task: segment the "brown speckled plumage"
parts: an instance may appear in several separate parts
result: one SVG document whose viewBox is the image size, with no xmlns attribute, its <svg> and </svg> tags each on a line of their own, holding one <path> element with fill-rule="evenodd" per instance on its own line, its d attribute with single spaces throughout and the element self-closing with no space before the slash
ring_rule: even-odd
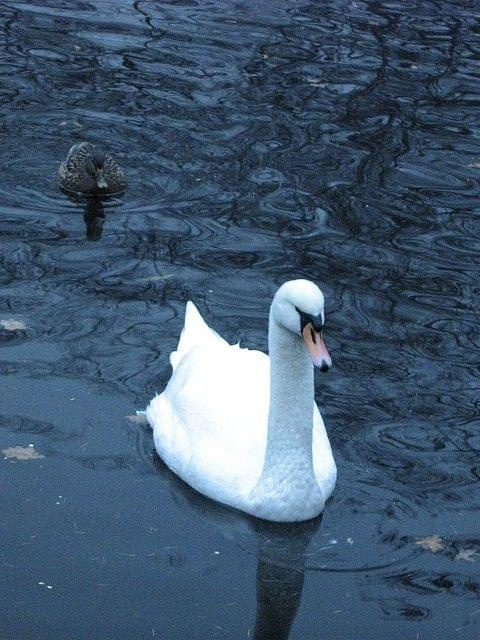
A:
<svg viewBox="0 0 480 640">
<path fill-rule="evenodd" d="M 126 187 L 126 183 L 124 175 L 117 163 L 109 154 L 101 154 L 103 158 L 102 174 L 107 186 L 99 187 L 95 179 L 89 171 L 87 167 L 89 162 L 95 154 L 100 154 L 96 146 L 90 143 L 82 142 L 71 147 L 66 159 L 60 166 L 58 173 L 59 182 L 61 188 L 68 192 L 81 193 L 85 195 L 108 195 L 117 194 L 123 192 Z"/>
</svg>

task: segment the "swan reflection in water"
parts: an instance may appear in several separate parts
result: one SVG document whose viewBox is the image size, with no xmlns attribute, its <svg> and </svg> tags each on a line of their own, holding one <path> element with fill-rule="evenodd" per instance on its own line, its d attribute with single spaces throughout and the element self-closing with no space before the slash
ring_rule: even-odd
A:
<svg viewBox="0 0 480 640">
<path fill-rule="evenodd" d="M 257 604 L 255 624 L 253 636 L 254 640 L 287 640 L 300 604 L 305 574 L 305 554 L 310 541 L 319 527 L 321 520 L 321 516 L 314 520 L 292 524 L 281 524 L 266 522 L 251 523 L 252 530 L 257 536 L 259 543 L 256 577 L 256 592 Z"/>
<path fill-rule="evenodd" d="M 174 502 L 191 511 L 215 528 L 225 537 L 231 540 L 238 541 L 255 539 L 257 544 L 256 591 L 256 617 L 248 636 L 254 640 L 287 640 L 300 604 L 306 568 L 306 550 L 321 524 L 322 515 L 313 520 L 297 523 L 278 523 L 261 520 L 221 505 L 196 492 L 170 471 L 157 455 L 153 452 L 153 459 L 156 472 L 167 482 Z M 145 442 L 151 435 L 150 429 L 145 427 Z"/>
</svg>

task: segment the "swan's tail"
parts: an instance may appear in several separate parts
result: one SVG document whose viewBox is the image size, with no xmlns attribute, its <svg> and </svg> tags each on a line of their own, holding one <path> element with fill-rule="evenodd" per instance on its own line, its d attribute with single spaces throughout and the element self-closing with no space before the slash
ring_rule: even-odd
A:
<svg viewBox="0 0 480 640">
<path fill-rule="evenodd" d="M 170 354 L 170 362 L 174 370 L 182 358 L 194 347 L 213 339 L 222 340 L 218 334 L 208 327 L 193 302 L 188 301 L 186 305 L 184 325 L 176 350 Z"/>
<path fill-rule="evenodd" d="M 148 424 L 147 418 L 146 415 L 146 410 L 136 410 L 135 413 L 136 420 L 134 420 L 140 424 Z"/>
</svg>

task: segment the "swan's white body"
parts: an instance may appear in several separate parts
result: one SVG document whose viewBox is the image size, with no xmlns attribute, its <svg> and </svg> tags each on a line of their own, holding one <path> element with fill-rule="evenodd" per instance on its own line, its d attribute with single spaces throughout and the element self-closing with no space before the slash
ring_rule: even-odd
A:
<svg viewBox="0 0 480 640">
<path fill-rule="evenodd" d="M 156 450 L 169 468 L 195 489 L 211 498 L 259 517 L 277 521 L 299 521 L 318 516 L 332 492 L 336 481 L 336 468 L 322 418 L 314 401 L 313 367 L 302 338 L 275 322 L 272 303 L 269 331 L 270 357 L 261 352 L 230 345 L 206 325 L 193 303 L 187 302 L 185 323 L 177 349 L 170 357 L 173 373 L 164 392 L 151 400 L 145 415 L 152 428 Z M 311 282 L 299 280 L 295 283 L 306 283 L 319 291 Z"/>
</svg>

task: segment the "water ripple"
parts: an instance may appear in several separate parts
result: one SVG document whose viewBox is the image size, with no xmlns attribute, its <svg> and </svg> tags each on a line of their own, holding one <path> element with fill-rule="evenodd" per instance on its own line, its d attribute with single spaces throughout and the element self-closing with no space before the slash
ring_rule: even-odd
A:
<svg viewBox="0 0 480 640">
<path fill-rule="evenodd" d="M 473 618 L 458 612 L 479 595 L 476 568 L 479 481 L 478 312 L 480 157 L 478 150 L 479 27 L 473 4 L 432 0 L 418 4 L 331 0 L 321 3 L 269 0 L 263 3 L 147 2 L 6 2 L 0 5 L 0 104 L 3 147 L 0 219 L 0 318 L 22 318 L 25 331 L 0 330 L 0 365 L 8 402 L 15 403 L 16 380 L 27 380 L 24 400 L 0 417 L 1 432 L 12 439 L 41 437 L 62 477 L 74 475 L 97 496 L 95 482 L 126 484 L 161 493 L 168 526 L 188 521 L 189 536 L 197 527 L 196 497 L 182 498 L 182 490 L 152 459 L 151 433 L 119 428 L 114 407 L 102 414 L 105 397 L 98 398 L 74 439 L 67 425 L 30 415 L 31 391 L 42 381 L 62 408 L 64 380 L 126 396 L 134 413 L 169 377 L 168 356 L 181 329 L 185 301 L 194 298 L 210 324 L 229 340 L 265 350 L 269 300 L 276 286 L 286 279 L 303 276 L 318 282 L 326 292 L 326 339 L 335 365 L 330 373 L 317 379 L 318 396 L 339 465 L 338 487 L 312 540 L 305 564 L 313 576 L 329 575 L 329 593 L 356 595 L 348 610 L 359 628 L 367 615 L 385 626 L 375 634 L 397 633 L 449 638 L 473 629 Z M 70 199 L 59 191 L 55 175 L 70 146 L 79 139 L 101 144 L 119 159 L 129 185 L 123 197 L 99 202 Z M 417 539 L 438 534 L 446 546 L 439 555 L 418 548 Z M 251 533 L 234 539 L 242 550 L 255 554 L 257 537 Z M 155 518 L 131 511 L 125 518 L 148 528 Z M 5 636 L 28 637 L 17 625 L 21 611 Z M 105 443 L 94 450 L 78 451 L 79 441 Z M 5 490 L 18 507 L 14 481 Z M 110 450 L 113 437 L 125 445 L 124 451 Z M 151 629 L 137 628 L 134 637 L 150 637 Z M 46 411 L 44 386 L 37 410 Z M 33 495 L 41 474 L 28 484 Z M 137 501 L 146 509 L 150 499 L 142 495 Z M 107 434 L 108 414 L 116 424 Z M 196 635 L 214 637 L 202 628 Z M 326 634 L 343 635 L 337 627 Z"/>
</svg>

